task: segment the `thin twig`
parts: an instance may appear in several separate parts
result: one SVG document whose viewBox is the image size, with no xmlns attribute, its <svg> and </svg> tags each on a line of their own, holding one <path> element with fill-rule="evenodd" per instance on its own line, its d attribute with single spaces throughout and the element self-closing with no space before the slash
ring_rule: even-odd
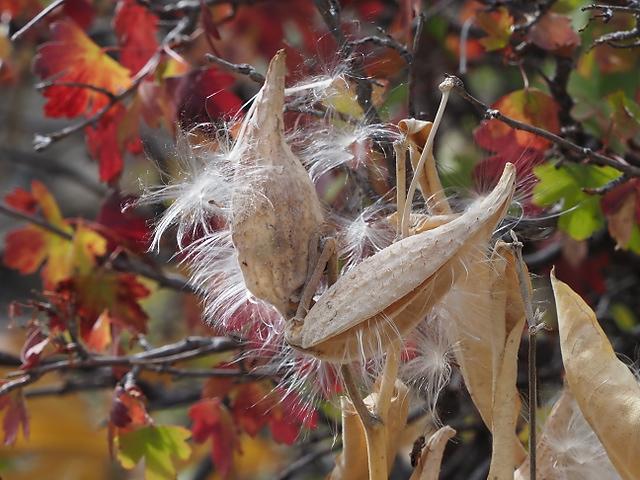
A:
<svg viewBox="0 0 640 480">
<path fill-rule="evenodd" d="M 589 148 L 580 146 L 560 136 L 538 127 L 526 124 L 502 114 L 499 110 L 491 108 L 487 105 L 469 94 L 461 80 L 457 77 L 450 75 L 448 76 L 454 81 L 455 85 L 453 90 L 479 110 L 484 118 L 498 120 L 515 129 L 529 132 L 546 139 L 559 146 L 576 153 L 581 156 L 587 159 L 589 163 L 604 166 L 610 166 L 626 174 L 630 177 L 640 177 L 640 168 L 628 164 L 622 161 L 596 152 Z"/>
<path fill-rule="evenodd" d="M 114 101 L 116 96 L 114 93 L 102 87 L 90 84 L 78 82 L 71 82 L 63 81 L 59 82 L 53 81 L 45 81 L 37 84 L 33 87 L 37 90 L 45 90 L 52 87 L 64 87 L 84 89 L 91 90 L 106 96 L 112 101 Z"/>
<path fill-rule="evenodd" d="M 42 20 L 52 12 L 64 4 L 65 0 L 56 0 L 46 7 L 33 18 L 11 36 L 11 41 L 15 42 L 19 39 L 29 30 Z"/>
<path fill-rule="evenodd" d="M 40 218 L 28 214 L 0 202 L 0 213 L 21 220 L 26 221 L 62 238 L 69 241 L 73 241 L 73 235 Z"/>
<path fill-rule="evenodd" d="M 190 337 L 178 342 L 135 354 L 122 356 L 92 356 L 85 359 L 77 358 L 44 362 L 27 370 L 13 372 L 8 375 L 9 377 L 21 375 L 19 377 L 0 385 L 0 397 L 18 388 L 22 388 L 36 381 L 45 374 L 57 371 L 65 371 L 118 366 L 138 367 L 143 370 L 156 370 L 155 366 L 166 365 L 215 353 L 220 353 L 235 350 L 243 346 L 237 340 L 229 337 Z"/>
<path fill-rule="evenodd" d="M 367 36 L 351 42 L 352 46 L 358 46 L 370 43 L 374 45 L 391 49 L 399 53 L 405 62 L 410 65 L 413 59 L 411 53 L 407 48 L 384 31 L 380 31 L 385 37 L 377 36 Z"/>
<path fill-rule="evenodd" d="M 266 78 L 251 65 L 246 63 L 240 64 L 235 64 L 210 53 L 206 53 L 205 58 L 209 61 L 218 65 L 226 69 L 240 74 L 246 76 L 258 84 L 264 84 Z"/>
<path fill-rule="evenodd" d="M 528 328 L 528 373 L 529 395 L 529 436 L 530 476 L 530 480 L 536 480 L 536 475 L 537 417 L 537 371 L 536 366 L 537 362 L 536 339 L 537 333 L 544 324 L 538 325 L 537 316 L 534 312 L 532 304 L 530 286 L 530 281 L 522 255 L 523 244 L 518 239 L 515 232 L 511 231 L 512 240 L 511 247 L 513 249 L 516 259 L 515 265 Z"/>
</svg>

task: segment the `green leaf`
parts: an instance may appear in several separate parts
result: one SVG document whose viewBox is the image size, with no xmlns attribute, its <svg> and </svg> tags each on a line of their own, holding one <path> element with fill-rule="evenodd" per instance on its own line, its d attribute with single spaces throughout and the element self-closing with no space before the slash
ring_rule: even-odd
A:
<svg viewBox="0 0 640 480">
<path fill-rule="evenodd" d="M 117 457 L 123 467 L 127 469 L 133 469 L 143 458 L 145 462 L 145 480 L 151 480 L 176 479 L 176 470 L 171 457 L 177 457 L 185 461 L 191 454 L 191 448 L 186 441 L 191 435 L 190 431 L 182 426 L 150 426 L 141 428 L 134 431 L 119 435 L 117 443 L 118 447 Z"/>
<path fill-rule="evenodd" d="M 632 331 L 637 324 L 637 319 L 633 312 L 629 307 L 625 305 L 620 303 L 615 303 L 611 308 L 611 314 L 616 324 L 620 330 L 624 332 L 628 332 Z"/>
<path fill-rule="evenodd" d="M 600 205 L 600 197 L 596 195 L 590 195 L 583 192 L 582 188 L 596 188 L 602 186 L 621 175 L 616 169 L 609 167 L 601 167 L 588 165 L 568 164 L 558 168 L 551 163 L 547 163 L 534 168 L 534 173 L 539 180 L 533 191 L 533 203 L 539 206 L 548 207 L 559 203 L 563 210 L 558 223 L 559 228 L 567 233 L 576 240 L 585 240 L 604 226 L 604 217 Z"/>
</svg>

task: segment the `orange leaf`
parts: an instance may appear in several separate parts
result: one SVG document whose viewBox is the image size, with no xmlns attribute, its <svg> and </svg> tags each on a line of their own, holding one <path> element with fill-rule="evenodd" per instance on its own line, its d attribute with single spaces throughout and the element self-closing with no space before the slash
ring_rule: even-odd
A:
<svg viewBox="0 0 640 480">
<path fill-rule="evenodd" d="M 559 107 L 553 98 L 547 94 L 534 88 L 529 88 L 515 91 L 499 99 L 492 107 L 498 109 L 505 115 L 519 121 L 548 130 L 553 133 L 559 133 L 560 128 L 558 116 Z M 481 147 L 491 151 L 499 152 L 504 146 L 512 146 L 514 141 L 521 147 L 537 150 L 544 150 L 550 145 L 550 141 L 528 132 L 513 129 L 500 121 L 493 119 L 484 123 L 474 132 L 475 139 Z"/>
<path fill-rule="evenodd" d="M 508 46 L 512 30 L 514 23 L 513 19 L 506 8 L 502 7 L 490 12 L 482 11 L 477 13 L 475 23 L 480 28 L 488 35 L 480 39 L 480 43 L 484 46 L 487 51 L 499 50 Z"/>
<path fill-rule="evenodd" d="M 573 30 L 570 18 L 566 16 L 552 12 L 548 12 L 536 23 L 535 23 L 529 32 L 529 40 L 542 49 L 564 56 L 570 57 L 575 49 L 580 45 L 580 38 L 576 31 Z"/>
<path fill-rule="evenodd" d="M 105 351 L 107 347 L 111 344 L 112 339 L 111 332 L 111 320 L 107 310 L 105 310 L 98 318 L 85 340 L 86 345 L 90 350 L 101 353 Z"/>
<path fill-rule="evenodd" d="M 116 94 L 130 86 L 131 80 L 127 69 L 105 53 L 101 47 L 96 44 L 72 21 L 56 21 L 51 27 L 53 40 L 40 46 L 34 62 L 34 71 L 45 80 L 53 78 L 58 82 L 75 82 L 92 85 Z M 102 93 L 85 88 L 75 87 L 53 86 L 45 90 L 44 95 L 48 100 L 45 106 L 45 115 L 52 117 L 72 117 L 80 115 L 92 115 L 104 107 L 109 103 L 109 98 Z"/>
</svg>

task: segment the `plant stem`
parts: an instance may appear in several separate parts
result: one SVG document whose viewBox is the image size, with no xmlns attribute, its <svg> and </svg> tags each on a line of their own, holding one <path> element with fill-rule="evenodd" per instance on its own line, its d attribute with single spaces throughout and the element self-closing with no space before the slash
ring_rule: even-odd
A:
<svg viewBox="0 0 640 480">
<path fill-rule="evenodd" d="M 418 163 L 414 170 L 414 174 L 408 191 L 406 204 L 403 212 L 402 221 L 403 231 L 408 226 L 410 218 L 410 209 L 418 184 L 418 180 L 421 174 L 427 159 L 432 153 L 435 135 L 440 124 L 445 110 L 449 95 L 455 84 L 449 77 L 438 86 L 442 92 L 441 100 L 430 132 Z"/>
</svg>

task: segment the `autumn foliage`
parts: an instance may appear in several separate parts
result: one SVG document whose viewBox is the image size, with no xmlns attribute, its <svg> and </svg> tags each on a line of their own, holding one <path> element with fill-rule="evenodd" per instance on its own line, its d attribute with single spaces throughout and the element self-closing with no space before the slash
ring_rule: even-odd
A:
<svg viewBox="0 0 640 480">
<path fill-rule="evenodd" d="M 283 0 L 246 1 L 66 0 L 0 0 L 0 73 L 3 144 L 0 148 L 2 244 L 4 330 L 0 352 L 0 413 L 5 446 L 0 453 L 0 476 L 8 478 L 217 478 L 377 478 L 374 466 L 395 465 L 390 478 L 494 478 L 530 478 L 530 414 L 542 417 L 538 478 L 564 478 L 554 468 L 575 461 L 553 450 L 574 423 L 606 461 L 591 470 L 612 478 L 636 478 L 639 466 L 599 415 L 638 404 L 637 383 L 613 350 L 636 361 L 640 235 L 640 8 L 636 2 L 527 1 Z M 580 373 L 583 368 L 600 378 L 589 362 L 600 362 L 621 379 L 619 392 L 604 391 L 613 404 L 587 399 L 594 385 Z M 367 424 L 361 409 L 371 408 L 387 426 L 384 434 Z M 357 389 L 364 399 L 356 400 L 345 364 L 357 364 Z M 525 358 L 533 342 L 539 350 L 536 372 Z M 416 169 L 416 196 L 404 199 Z M 377 440 L 385 460 L 371 462 Z M 531 388 L 531 371 L 541 384 L 537 398 Z M 633 409 L 625 412 L 628 425 L 637 425 Z M 444 116 L 435 122 L 442 89 Z M 567 351 L 589 348 L 583 359 Z M 33 465 L 20 463 L 20 455 L 32 455 Z M 509 461 L 497 460 L 496 449 L 508 453 Z M 563 392 L 552 410 L 549 397 Z M 464 323 L 472 317 L 489 323 Z"/>
</svg>

